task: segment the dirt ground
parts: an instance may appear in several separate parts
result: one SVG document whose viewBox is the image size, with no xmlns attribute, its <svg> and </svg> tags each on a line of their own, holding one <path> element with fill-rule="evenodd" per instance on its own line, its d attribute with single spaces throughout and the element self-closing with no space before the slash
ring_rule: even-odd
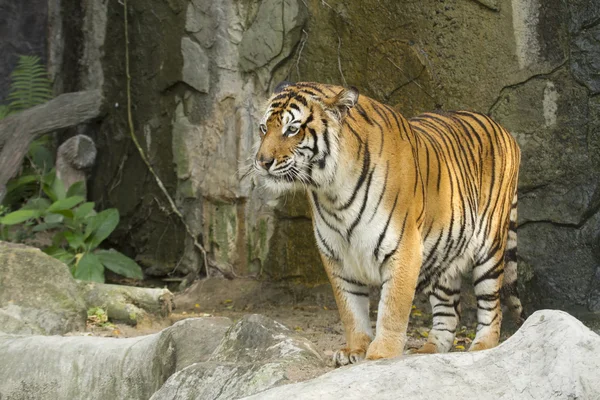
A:
<svg viewBox="0 0 600 400">
<path fill-rule="evenodd" d="M 154 333 L 182 319 L 204 316 L 224 316 L 236 320 L 247 314 L 262 314 L 278 321 L 309 339 L 323 355 L 326 360 L 330 360 L 334 351 L 344 346 L 343 330 L 330 286 L 322 285 L 311 287 L 285 282 L 276 283 L 245 279 L 228 280 L 219 278 L 212 278 L 197 281 L 185 291 L 175 294 L 173 312 L 167 319 L 146 321 L 135 327 L 121 324 L 110 325 L 102 327 L 95 324 L 89 324 L 87 335 L 121 337 L 130 337 Z M 421 346 L 426 340 L 431 323 L 430 310 L 426 300 L 418 296 L 413 306 L 408 332 L 408 338 L 405 352 L 409 352 Z M 468 307 L 470 299 L 468 293 L 463 298 L 463 302 L 467 304 L 463 309 L 463 318 L 452 351 L 465 351 L 474 337 L 475 311 Z M 371 318 L 374 329 L 377 312 L 378 293 L 373 289 L 371 299 Z M 502 336 L 503 340 L 511 333 L 510 329 Z"/>
</svg>

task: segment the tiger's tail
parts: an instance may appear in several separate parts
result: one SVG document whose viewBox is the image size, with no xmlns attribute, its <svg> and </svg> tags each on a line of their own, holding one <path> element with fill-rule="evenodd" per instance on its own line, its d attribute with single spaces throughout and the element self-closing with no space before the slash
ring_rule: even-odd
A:
<svg viewBox="0 0 600 400">
<path fill-rule="evenodd" d="M 501 295 L 504 303 L 509 307 L 509 312 L 519 324 L 524 320 L 523 308 L 520 300 L 518 294 L 517 280 L 518 276 L 517 271 L 517 234 L 516 230 L 517 226 L 517 194 L 515 190 L 511 208 L 507 243 L 504 258 L 505 261 L 503 286 L 501 290 Z"/>
</svg>

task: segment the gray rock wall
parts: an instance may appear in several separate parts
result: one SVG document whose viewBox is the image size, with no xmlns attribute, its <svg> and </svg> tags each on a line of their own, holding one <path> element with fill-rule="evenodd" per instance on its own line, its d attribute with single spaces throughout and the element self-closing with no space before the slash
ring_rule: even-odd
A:
<svg viewBox="0 0 600 400">
<path fill-rule="evenodd" d="M 599 30 L 600 13 L 596 0 L 563 1 L 559 0 L 400 1 L 298 0 L 151 1 L 129 0 L 129 20 L 135 130 L 149 158 L 184 213 L 187 222 L 209 251 L 215 263 L 240 275 L 259 275 L 272 279 L 295 279 L 305 282 L 325 281 L 312 238 L 309 213 L 301 195 L 274 198 L 252 179 L 241 179 L 257 138 L 256 125 L 269 89 L 283 78 L 355 85 L 365 94 L 390 104 L 408 116 L 434 108 L 486 111 L 512 131 L 523 149 L 520 189 L 519 228 L 521 289 L 529 311 L 546 306 L 600 312 L 600 169 Z M 125 251 L 136 254 L 148 273 L 161 276 L 172 272 L 192 278 L 204 270 L 199 256 L 130 143 L 126 120 L 122 6 L 117 2 L 85 0 L 82 7 L 85 16 L 82 85 L 103 87 L 112 107 L 108 117 L 96 128 L 95 139 L 99 146 L 98 166 L 93 175 L 92 196 L 103 206 L 119 206 L 124 225 L 112 238 Z"/>
</svg>

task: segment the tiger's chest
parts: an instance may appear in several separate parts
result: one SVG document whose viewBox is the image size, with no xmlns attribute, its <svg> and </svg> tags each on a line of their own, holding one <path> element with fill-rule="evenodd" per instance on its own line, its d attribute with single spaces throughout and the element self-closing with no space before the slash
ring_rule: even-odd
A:
<svg viewBox="0 0 600 400">
<path fill-rule="evenodd" d="M 367 199 L 345 207 L 313 194 L 311 199 L 313 211 L 314 227 L 316 241 L 319 248 L 326 256 L 337 261 L 345 277 L 370 285 L 380 285 L 384 279 L 382 266 L 387 257 L 397 248 L 400 237 L 399 227 L 383 207 L 376 207 L 375 203 L 371 204 Z"/>
</svg>

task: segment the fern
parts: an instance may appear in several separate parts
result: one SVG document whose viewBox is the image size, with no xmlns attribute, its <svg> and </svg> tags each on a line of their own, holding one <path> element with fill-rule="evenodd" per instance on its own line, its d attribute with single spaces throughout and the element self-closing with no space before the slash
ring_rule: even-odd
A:
<svg viewBox="0 0 600 400">
<path fill-rule="evenodd" d="M 0 120 L 6 117 L 10 112 L 10 107 L 6 105 L 0 105 Z"/>
<path fill-rule="evenodd" d="M 9 106 L 9 113 L 18 112 L 40 104 L 45 102 L 52 98 L 51 84 L 48 78 L 48 74 L 39 57 L 35 56 L 19 56 L 18 64 L 11 74 L 11 85 L 10 92 L 8 96 Z"/>
</svg>

